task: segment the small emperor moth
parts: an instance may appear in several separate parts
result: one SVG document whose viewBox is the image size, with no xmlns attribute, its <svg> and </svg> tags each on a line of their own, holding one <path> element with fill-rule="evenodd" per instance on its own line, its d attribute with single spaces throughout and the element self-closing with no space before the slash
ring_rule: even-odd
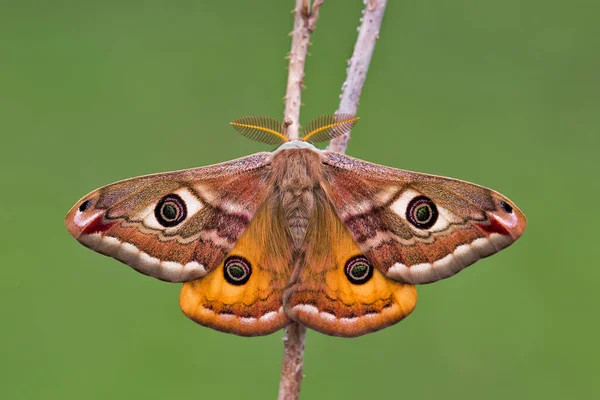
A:
<svg viewBox="0 0 600 400">
<path fill-rule="evenodd" d="M 143 273 L 168 282 L 184 282 L 180 296 L 180 307 L 186 315 L 200 324 L 222 331 L 244 336 L 267 335 L 295 321 L 329 335 L 352 337 L 375 331 L 398 322 L 414 309 L 417 298 L 415 285 L 429 283 L 452 276 L 471 264 L 508 246 L 521 236 L 526 226 L 525 216 L 508 198 L 492 190 L 459 180 L 385 167 L 326 150 L 319 150 L 312 144 L 336 137 L 350 130 L 358 118 L 340 114 L 318 118 L 309 124 L 302 140 L 287 140 L 281 123 L 265 117 L 243 117 L 231 123 L 237 130 L 255 140 L 280 146 L 272 152 L 262 152 L 217 165 L 132 178 L 102 187 L 84 196 L 66 215 L 66 225 L 69 232 L 86 247 L 117 259 Z"/>
</svg>

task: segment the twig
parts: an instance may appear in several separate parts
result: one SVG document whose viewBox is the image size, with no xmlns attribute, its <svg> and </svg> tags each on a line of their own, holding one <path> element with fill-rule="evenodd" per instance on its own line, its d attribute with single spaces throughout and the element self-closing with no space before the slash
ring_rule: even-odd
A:
<svg viewBox="0 0 600 400">
<path fill-rule="evenodd" d="M 319 9 L 324 0 L 315 0 L 311 11 L 310 0 L 296 0 L 294 27 L 292 33 L 292 41 L 291 50 L 289 54 L 289 68 L 285 99 L 284 124 L 287 137 L 292 140 L 298 139 L 299 133 L 299 119 L 301 103 L 301 92 L 303 88 L 304 70 L 310 35 L 316 27 Z"/>
<path fill-rule="evenodd" d="M 346 80 L 342 86 L 342 93 L 340 97 L 340 104 L 336 113 L 352 114 L 356 115 L 360 97 L 376 42 L 379 37 L 379 32 L 386 6 L 387 0 L 365 0 L 366 7 L 363 11 L 362 21 L 352 57 L 349 61 Z M 341 136 L 332 140 L 327 149 L 331 151 L 345 153 L 350 137 L 350 131 L 349 131 Z"/>
<path fill-rule="evenodd" d="M 301 102 L 301 93 L 303 88 L 304 70 L 310 35 L 315 30 L 320 8 L 324 0 L 315 0 L 311 10 L 310 0 L 296 0 L 294 23 L 291 51 L 289 55 L 289 68 L 285 99 L 284 124 L 286 136 L 291 140 L 299 138 L 299 121 Z M 306 328 L 299 323 L 293 322 L 285 329 L 284 344 L 284 352 L 278 399 L 283 400 L 298 400 L 303 374 L 303 359 Z"/>
<path fill-rule="evenodd" d="M 296 400 L 298 398 L 303 377 L 303 358 L 306 328 L 302 325 L 294 322 L 287 326 L 285 330 L 285 335 L 283 339 L 284 343 L 284 356 L 281 375 L 278 400 Z"/>
<path fill-rule="evenodd" d="M 310 34 L 315 30 L 319 9 L 324 0 L 315 0 L 311 11 L 310 0 L 297 0 L 296 3 L 292 47 L 290 54 L 289 72 L 285 100 L 285 108 L 284 121 L 287 137 L 291 139 L 297 139 L 299 132 L 299 119 L 301 103 L 301 92 L 303 87 L 304 69 Z M 365 6 L 362 21 L 352 57 L 349 63 L 346 80 L 343 86 L 340 104 L 337 113 L 346 113 L 355 114 L 358 108 L 359 100 L 376 41 L 379 36 L 379 32 L 387 0 L 365 0 Z M 286 329 L 286 333 L 283 339 L 284 343 L 284 354 L 278 400 L 298 400 L 303 373 L 303 358 L 306 328 L 298 323 L 292 323 Z M 340 152 L 345 152 L 350 136 L 350 132 L 331 141 L 328 150 Z"/>
</svg>

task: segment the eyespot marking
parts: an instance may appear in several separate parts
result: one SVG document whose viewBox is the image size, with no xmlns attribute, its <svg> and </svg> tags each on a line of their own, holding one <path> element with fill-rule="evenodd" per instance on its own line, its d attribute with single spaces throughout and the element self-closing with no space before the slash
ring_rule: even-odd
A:
<svg viewBox="0 0 600 400">
<path fill-rule="evenodd" d="M 160 200 L 155 208 L 154 213 L 156 219 L 163 227 L 172 227 L 181 223 L 187 216 L 187 211 L 186 204 L 179 195 L 173 193 L 167 195 Z"/>
<path fill-rule="evenodd" d="M 425 196 L 417 196 L 410 201 L 406 210 L 406 219 L 414 226 L 420 229 L 428 229 L 435 225 L 439 215 L 436 205 L 432 200 Z"/>
<path fill-rule="evenodd" d="M 245 284 L 249 279 L 252 273 L 251 265 L 249 261 L 242 257 L 236 256 L 231 256 L 226 259 L 224 263 L 224 276 L 227 282 L 233 285 L 239 286 Z"/>
<path fill-rule="evenodd" d="M 369 281 L 373 274 L 373 268 L 371 262 L 364 256 L 360 255 L 352 258 L 348 260 L 345 266 L 345 272 L 346 276 L 351 283 L 359 285 L 365 283 Z"/>
</svg>

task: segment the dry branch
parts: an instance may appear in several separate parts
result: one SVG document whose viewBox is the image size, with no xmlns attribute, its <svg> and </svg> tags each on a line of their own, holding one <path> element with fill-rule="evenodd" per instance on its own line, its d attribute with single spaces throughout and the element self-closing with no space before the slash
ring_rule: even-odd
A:
<svg viewBox="0 0 600 400">
<path fill-rule="evenodd" d="M 301 93 L 303 88 L 304 68 L 309 44 L 310 34 L 315 30 L 319 10 L 324 0 L 315 0 L 311 8 L 310 0 L 296 0 L 294 23 L 292 34 L 292 44 L 289 56 L 289 68 L 285 99 L 284 123 L 286 136 L 291 140 L 299 138 L 299 121 L 301 102 Z M 303 358 L 306 328 L 298 323 L 293 322 L 285 329 L 284 344 L 284 352 L 278 399 L 283 400 L 298 400 L 303 374 Z"/>
<path fill-rule="evenodd" d="M 288 78 L 285 99 L 284 124 L 286 128 L 286 136 L 291 140 L 299 138 L 299 121 L 301 102 L 301 94 L 303 87 L 304 73 L 304 69 L 309 43 L 310 35 L 316 27 L 319 9 L 324 0 L 315 0 L 311 10 L 310 0 L 296 0 L 296 4 L 294 22 L 294 27 L 292 33 L 292 44 L 289 59 Z"/>
<path fill-rule="evenodd" d="M 342 87 L 342 93 L 340 97 L 340 104 L 336 113 L 356 115 L 362 90 L 376 42 L 379 37 L 379 33 L 387 1 L 388 0 L 366 0 L 358 36 L 351 59 L 350 58 L 347 73 L 347 77 Z M 328 150 L 343 153 L 345 152 L 350 138 L 350 130 L 343 135 L 332 140 L 328 147 Z"/>
<path fill-rule="evenodd" d="M 297 139 L 299 135 L 299 121 L 305 64 L 310 35 L 315 29 L 320 7 L 324 0 L 315 0 L 311 8 L 310 0 L 296 0 L 294 26 L 291 51 L 289 55 L 289 69 L 285 100 L 284 124 L 286 128 L 286 134 L 289 139 Z M 346 113 L 355 115 L 357 110 L 361 93 L 380 28 L 387 0 L 365 0 L 365 7 L 359 32 L 347 73 L 347 77 L 343 87 L 340 104 L 337 113 Z M 294 322 L 286 328 L 283 340 L 284 344 L 284 353 L 278 400 L 296 400 L 299 396 L 303 374 L 303 359 L 306 327 Z M 344 135 L 331 141 L 328 149 L 339 152 L 345 152 L 350 136 L 350 131 Z"/>
<path fill-rule="evenodd" d="M 303 358 L 306 328 L 302 325 L 294 322 L 287 326 L 285 330 L 285 335 L 283 339 L 284 343 L 284 356 L 283 360 L 278 400 L 294 400 L 298 399 L 299 394 L 303 377 Z"/>
</svg>

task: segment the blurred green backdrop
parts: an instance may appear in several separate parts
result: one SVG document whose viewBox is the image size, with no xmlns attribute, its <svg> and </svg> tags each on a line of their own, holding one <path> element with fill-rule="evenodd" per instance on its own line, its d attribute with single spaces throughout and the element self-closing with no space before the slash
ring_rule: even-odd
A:
<svg viewBox="0 0 600 400">
<path fill-rule="evenodd" d="M 28 1 L 0 3 L 0 114 L 1 156 L 0 236 L 2 275 L 0 282 L 0 397 L 8 399 L 203 398 L 276 398 L 282 350 L 281 333 L 253 339 L 235 337 L 195 325 L 178 310 L 178 285 L 159 282 L 84 248 L 68 235 L 62 222 L 66 212 L 80 196 L 104 184 L 141 174 L 212 164 L 268 148 L 237 135 L 227 122 L 241 115 L 281 116 L 294 1 Z M 360 120 L 347 153 L 376 163 L 469 180 L 496 189 L 513 199 L 528 216 L 529 226 L 523 238 L 512 247 L 448 280 L 419 288 L 420 302 L 412 316 L 394 327 L 356 339 L 341 339 L 308 332 L 303 399 L 353 398 L 543 399 L 594 398 L 598 395 L 598 279 L 600 275 L 597 231 L 600 160 L 600 3 L 594 1 L 390 1 L 359 109 Z M 363 1 L 326 0 L 307 63 L 302 122 L 335 110 L 358 25 Z"/>
</svg>

